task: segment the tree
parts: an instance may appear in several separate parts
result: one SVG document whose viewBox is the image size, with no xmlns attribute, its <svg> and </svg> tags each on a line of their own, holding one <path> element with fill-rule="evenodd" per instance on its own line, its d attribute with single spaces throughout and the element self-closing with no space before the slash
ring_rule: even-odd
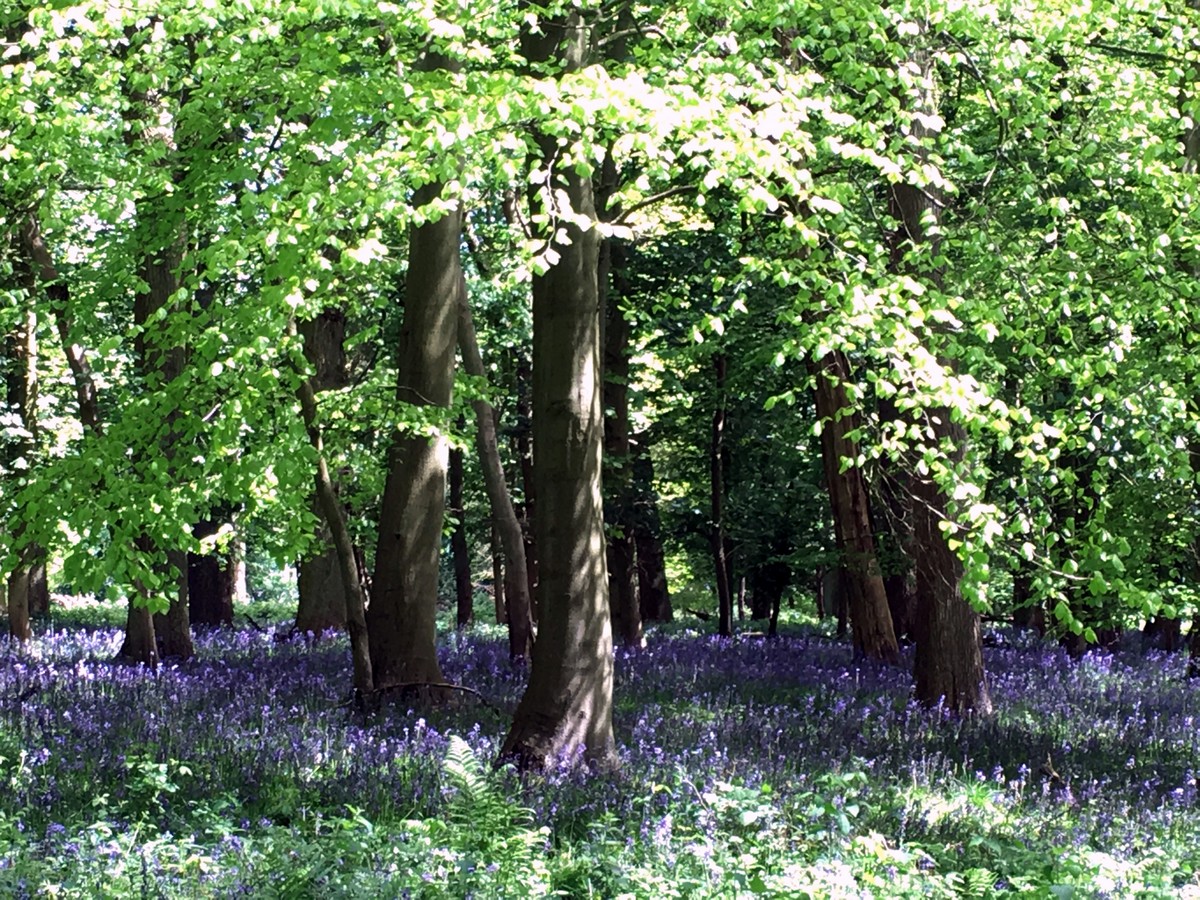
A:
<svg viewBox="0 0 1200 900">
<path fill-rule="evenodd" d="M 849 363 L 846 353 L 831 351 L 814 366 L 816 406 L 822 427 L 821 442 L 827 489 L 829 493 L 846 594 L 855 649 L 868 658 L 891 662 L 898 661 L 899 651 L 875 546 L 867 482 L 859 462 L 859 448 L 854 436 L 862 425 L 848 399 L 846 385 L 850 381 Z"/>
<path fill-rule="evenodd" d="M 397 435 L 390 452 L 387 482 L 382 500 L 371 602 L 367 619 L 375 681 L 378 688 L 401 684 L 436 684 L 444 681 L 436 655 L 436 602 L 448 459 L 445 422 L 424 433 Z M 459 249 L 462 215 L 456 200 L 443 196 L 444 184 L 435 183 L 417 190 L 413 207 L 435 217 L 412 228 L 403 325 L 398 349 L 399 371 L 396 395 L 399 404 L 450 409 L 458 315 L 463 287 Z M 429 65 L 431 71 L 445 64 L 431 55 Z M 431 209 L 436 199 L 451 208 Z"/>
<path fill-rule="evenodd" d="M 551 134 L 537 134 L 545 175 L 536 213 L 543 217 L 548 267 L 533 277 L 533 430 L 534 476 L 539 507 L 535 525 L 540 564 L 538 588 L 539 634 L 535 644 L 529 681 L 501 750 L 500 759 L 512 759 L 522 768 L 539 767 L 560 756 L 581 753 L 599 766 L 614 761 L 612 718 L 613 662 L 601 485 L 603 426 L 596 209 L 586 160 L 576 157 Z M 590 24 L 580 10 L 556 18 L 537 8 L 537 22 L 522 34 L 522 49 L 530 64 L 570 73 L 582 69 L 590 60 Z"/>
<path fill-rule="evenodd" d="M 476 446 L 485 483 L 494 531 L 498 538 L 502 554 L 502 578 L 493 582 L 497 597 L 503 596 L 505 602 L 497 601 L 497 611 L 505 610 L 505 621 L 509 628 L 510 657 L 514 659 L 529 659 L 533 644 L 532 604 L 530 595 L 524 537 L 508 487 L 499 452 L 494 409 L 486 399 L 472 400 L 476 424 Z M 465 289 L 460 295 L 460 306 L 458 312 L 458 343 L 465 371 L 473 377 L 484 378 L 486 373 Z"/>
</svg>

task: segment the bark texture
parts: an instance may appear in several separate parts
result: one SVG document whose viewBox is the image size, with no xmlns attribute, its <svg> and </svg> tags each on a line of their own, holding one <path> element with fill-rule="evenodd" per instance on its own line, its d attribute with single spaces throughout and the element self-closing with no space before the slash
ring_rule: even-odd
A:
<svg viewBox="0 0 1200 900">
<path fill-rule="evenodd" d="M 890 663 L 898 662 L 899 652 L 884 582 L 877 557 L 871 518 L 868 486 L 862 469 L 854 462 L 859 454 L 858 445 L 851 435 L 861 424 L 858 415 L 853 411 L 845 386 L 850 376 L 849 361 L 843 352 L 831 351 L 815 365 L 815 392 L 817 415 L 822 424 L 821 444 L 826 484 L 830 499 L 836 541 L 841 557 L 855 652 L 865 657 Z"/>
<path fill-rule="evenodd" d="M 613 665 L 611 624 L 607 591 L 601 472 L 603 436 L 598 278 L 598 235 L 594 229 L 582 230 L 573 218 L 561 220 L 567 242 L 546 235 L 560 257 L 549 271 L 535 277 L 533 285 L 534 341 L 534 475 L 539 506 L 535 535 L 541 560 L 538 589 L 539 633 L 534 649 L 529 685 L 519 704 L 500 756 L 524 767 L 541 767 L 555 758 L 580 754 L 600 767 L 615 764 L 612 712 Z M 525 57 L 535 63 L 557 58 L 567 70 L 579 69 L 587 62 L 589 30 L 580 12 L 541 22 L 539 31 L 522 35 Z M 539 142 L 551 185 L 565 193 L 575 214 L 595 221 L 595 207 L 591 181 L 569 165 L 554 165 L 560 154 L 555 140 L 539 134 Z M 555 217 L 553 205 L 543 210 Z"/>
<path fill-rule="evenodd" d="M 371 603 L 367 616 L 373 672 L 377 689 L 398 685 L 436 684 L 444 681 L 436 653 L 436 604 L 448 461 L 448 444 L 444 435 L 400 434 L 395 438 L 388 457 L 388 474 L 381 508 Z M 461 211 L 456 208 L 434 221 L 427 221 L 411 230 L 404 319 L 399 342 L 397 400 L 404 404 L 449 408 L 451 400 L 458 313 L 464 282 L 460 263 Z M 414 206 L 426 206 L 442 193 L 442 184 L 430 184 L 416 191 Z"/>
</svg>

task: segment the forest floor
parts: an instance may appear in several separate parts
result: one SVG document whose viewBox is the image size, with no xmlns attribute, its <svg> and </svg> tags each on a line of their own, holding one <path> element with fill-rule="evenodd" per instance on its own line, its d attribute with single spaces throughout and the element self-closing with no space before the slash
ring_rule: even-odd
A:
<svg viewBox="0 0 1200 900">
<path fill-rule="evenodd" d="M 121 638 L 105 606 L 65 609 L 28 647 L 0 641 L 0 896 L 7 897 L 617 897 L 1200 897 L 1200 686 L 1186 682 L 1184 658 L 1093 653 L 1074 661 L 1055 648 L 999 634 L 986 659 L 997 715 L 988 721 L 960 720 L 910 703 L 908 670 L 855 664 L 847 647 L 815 629 L 797 629 L 778 639 L 718 639 L 681 624 L 650 634 L 646 651 L 618 654 L 615 720 L 623 766 L 616 776 L 589 777 L 569 767 L 534 778 L 490 768 L 527 674 L 508 662 L 504 637 L 492 626 L 446 636 L 441 650 L 445 675 L 486 697 L 443 710 L 391 705 L 365 720 L 349 706 L 350 664 L 343 639 L 286 639 L 283 625 L 200 634 L 196 659 L 152 672 L 110 665 Z"/>
</svg>

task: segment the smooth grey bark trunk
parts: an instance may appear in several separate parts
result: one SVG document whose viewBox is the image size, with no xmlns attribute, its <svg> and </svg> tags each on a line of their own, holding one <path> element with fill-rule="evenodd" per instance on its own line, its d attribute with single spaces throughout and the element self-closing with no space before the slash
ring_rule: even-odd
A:
<svg viewBox="0 0 1200 900">
<path fill-rule="evenodd" d="M 599 297 L 597 278 L 599 236 L 594 228 L 581 229 L 573 218 L 561 220 L 567 242 L 545 235 L 559 255 L 556 265 L 533 280 L 533 429 L 534 475 L 539 507 L 535 526 L 540 565 L 538 592 L 539 628 L 528 684 L 499 755 L 523 768 L 540 768 L 556 758 L 578 754 L 601 768 L 616 765 L 612 721 L 613 651 L 606 568 L 601 477 L 603 434 Z M 560 19 L 539 21 L 540 29 L 522 34 L 522 50 L 533 64 L 557 59 L 568 72 L 586 65 L 591 32 L 581 13 L 575 11 Z M 555 138 L 537 135 L 550 186 L 565 194 L 575 215 L 594 221 L 596 214 L 591 180 L 572 167 L 555 164 L 560 155 Z"/>
<path fill-rule="evenodd" d="M 817 415 L 822 424 L 821 444 L 826 484 L 830 500 L 836 541 L 841 557 L 855 651 L 867 658 L 894 664 L 899 658 L 899 649 L 877 556 L 871 521 L 868 485 L 862 469 L 855 465 L 844 468 L 843 461 L 857 459 L 859 450 L 851 435 L 860 425 L 859 416 L 852 410 L 845 386 L 850 376 L 849 361 L 843 352 L 831 351 L 813 366 Z"/>
<path fill-rule="evenodd" d="M 382 502 L 371 599 L 367 619 L 375 687 L 435 685 L 445 682 L 436 653 L 437 592 L 448 463 L 448 444 L 444 435 L 427 436 L 402 433 L 395 438 L 388 457 L 388 473 Z M 437 219 L 411 228 L 403 323 L 399 342 L 397 400 L 408 405 L 450 408 L 458 318 L 464 284 L 460 258 L 462 211 L 457 207 Z M 413 206 L 424 207 L 440 195 L 444 186 L 435 183 L 418 189 Z"/>
<path fill-rule="evenodd" d="M 493 529 L 500 545 L 502 578 L 493 579 L 496 596 L 497 620 L 508 623 L 510 658 L 524 660 L 531 656 L 533 645 L 532 601 L 527 563 L 525 537 L 510 494 L 499 453 L 494 410 L 485 399 L 472 400 L 476 421 L 476 447 L 490 507 Z M 458 344 L 464 368 L 469 375 L 479 378 L 487 376 L 466 293 L 464 289 L 458 316 Z"/>
</svg>

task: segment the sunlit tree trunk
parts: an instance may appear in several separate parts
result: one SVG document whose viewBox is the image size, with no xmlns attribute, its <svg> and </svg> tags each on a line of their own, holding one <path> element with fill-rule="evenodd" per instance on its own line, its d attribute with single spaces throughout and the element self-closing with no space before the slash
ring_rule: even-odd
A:
<svg viewBox="0 0 1200 900">
<path fill-rule="evenodd" d="M 553 267 L 533 279 L 534 347 L 534 474 L 539 507 L 535 528 L 541 563 L 538 588 L 539 628 L 528 684 L 502 748 L 501 757 L 524 767 L 540 767 L 556 757 L 581 753 L 599 766 L 615 764 L 612 712 L 613 667 L 611 621 L 608 601 L 601 480 L 603 435 L 598 278 L 598 235 L 594 229 L 583 230 L 573 217 L 561 219 L 566 241 L 546 235 L 559 258 Z M 587 62 L 590 33 L 582 13 L 575 11 L 560 19 L 542 19 L 539 30 L 523 33 L 522 48 L 531 64 L 557 59 L 567 71 L 581 69 Z M 565 195 L 575 215 L 595 221 L 592 182 L 572 165 L 558 164 L 560 152 L 554 137 L 537 136 L 553 194 L 544 198 L 548 205 Z"/>
<path fill-rule="evenodd" d="M 912 473 L 912 508 L 917 597 L 916 645 L 914 667 L 914 689 L 917 700 L 931 706 L 942 704 L 958 713 L 990 714 L 991 702 L 983 666 L 980 617 L 962 596 L 963 562 L 950 547 L 940 524 L 947 519 L 947 497 L 929 470 L 924 474 Z M 927 224 L 940 218 L 941 204 L 931 187 L 902 183 L 892 187 L 890 211 L 900 225 L 893 241 L 893 268 L 902 270 L 907 249 L 928 242 Z M 910 58 L 910 66 L 915 66 L 912 108 L 925 115 L 913 116 L 908 128 L 917 154 L 924 153 L 922 141 L 935 135 L 927 124 L 936 108 L 935 72 L 929 55 L 916 51 Z M 953 465 L 962 459 L 966 442 L 965 430 L 952 420 L 949 408 L 926 409 L 925 423 L 934 443 Z"/>
</svg>

